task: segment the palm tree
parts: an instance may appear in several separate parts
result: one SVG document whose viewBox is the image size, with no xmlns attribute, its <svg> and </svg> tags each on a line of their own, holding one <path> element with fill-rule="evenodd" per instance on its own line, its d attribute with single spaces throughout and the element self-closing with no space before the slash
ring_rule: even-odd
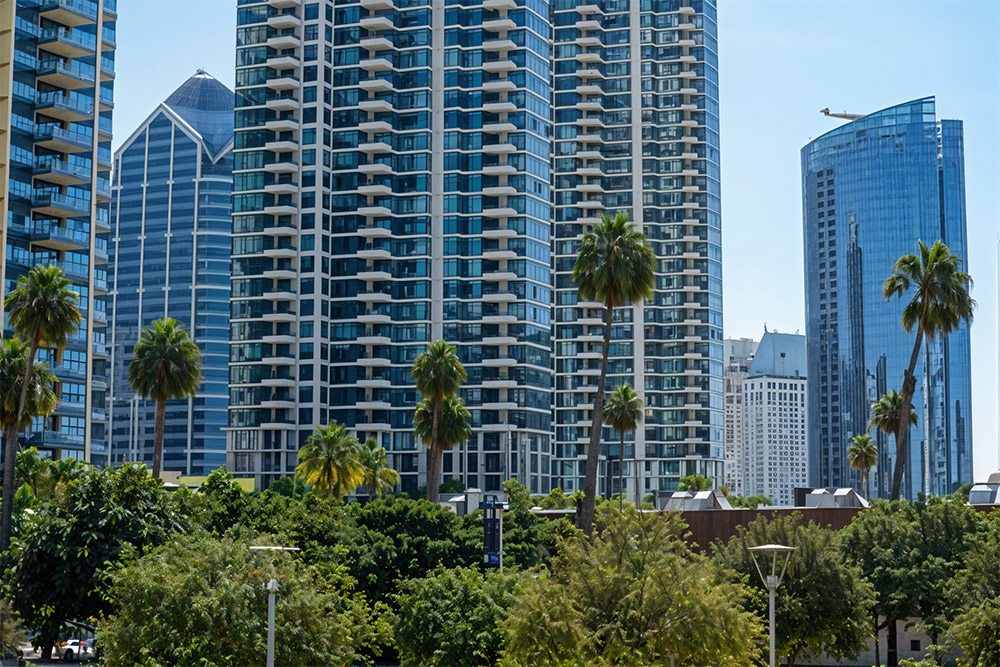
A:
<svg viewBox="0 0 1000 667">
<path fill-rule="evenodd" d="M 466 372 L 457 355 L 456 348 L 441 340 L 429 344 L 425 351 L 416 356 L 411 374 L 422 397 L 430 403 L 432 415 L 430 429 L 423 435 L 418 434 L 427 447 L 427 484 L 426 497 L 430 502 L 438 503 L 442 461 L 444 449 L 455 444 L 444 446 L 443 440 L 439 437 L 441 414 L 445 401 L 453 398 L 466 379 Z"/>
<path fill-rule="evenodd" d="M 439 497 L 439 491 L 441 475 L 441 463 L 444 451 L 468 440 L 472 434 L 470 424 L 471 415 L 461 398 L 447 396 L 439 405 L 428 399 L 421 400 L 418 404 L 414 416 L 415 435 L 424 442 L 432 442 L 436 443 L 428 452 L 427 499 L 436 502 Z M 432 474 L 432 457 L 435 462 L 433 466 L 434 473 Z M 437 427 L 437 435 L 432 433 Z"/>
<path fill-rule="evenodd" d="M 133 353 L 133 359 L 128 368 L 128 379 L 132 388 L 146 400 L 152 400 L 156 403 L 152 476 L 159 479 L 161 471 L 166 403 L 167 399 L 180 399 L 192 396 L 196 393 L 201 382 L 200 351 L 181 324 L 172 318 L 167 317 L 153 322 L 151 327 L 143 331 Z"/>
<path fill-rule="evenodd" d="M 592 231 L 584 236 L 572 273 L 573 280 L 577 283 L 579 296 L 584 301 L 598 301 L 605 305 L 606 317 L 600 374 L 593 404 L 591 433 L 587 451 L 584 485 L 584 499 L 576 524 L 588 535 L 592 534 L 603 412 L 604 388 L 607 371 L 613 313 L 615 309 L 651 296 L 655 277 L 655 257 L 643 234 L 635 230 L 627 215 L 620 212 L 614 219 L 602 214 L 602 222 L 596 225 Z"/>
<path fill-rule="evenodd" d="M 896 434 L 897 454 L 893 477 L 891 500 L 897 500 L 900 495 L 904 461 L 906 457 L 909 427 L 903 417 L 909 413 L 916 386 L 914 373 L 924 336 L 931 340 L 937 335 L 946 336 L 959 327 L 961 322 L 971 323 L 976 303 L 968 293 L 972 283 L 971 276 L 959 270 L 960 261 L 943 242 L 937 240 L 930 249 L 918 239 L 920 257 L 906 254 L 897 261 L 890 276 L 883 282 L 883 291 L 886 301 L 895 296 L 901 298 L 913 289 L 913 294 L 903 311 L 901 322 L 904 331 L 908 333 L 916 327 L 916 336 L 908 367 L 904 374 L 898 426 L 900 430 Z"/>
<path fill-rule="evenodd" d="M 365 472 L 361 460 L 361 447 L 355 437 L 348 435 L 346 426 L 333 421 L 325 428 L 317 426 L 312 434 L 298 452 L 299 464 L 296 469 L 296 475 L 318 495 L 338 497 L 351 493 L 365 481 Z"/>
<path fill-rule="evenodd" d="M 853 444 L 849 447 L 848 452 L 849 463 L 851 467 L 859 471 L 862 475 L 863 491 L 866 498 L 869 498 L 869 484 L 870 470 L 877 464 L 878 456 L 878 450 L 873 442 L 870 434 L 864 433 L 853 437 Z"/>
<path fill-rule="evenodd" d="M 375 497 L 389 491 L 399 483 L 400 478 L 398 472 L 387 466 L 387 460 L 385 448 L 378 446 L 376 438 L 368 438 L 360 448 L 360 459 L 364 472 L 364 483 L 367 487 L 369 496 Z"/>
<path fill-rule="evenodd" d="M 899 430 L 899 419 L 903 402 L 903 396 L 894 389 L 882 397 L 878 402 L 871 405 L 872 418 L 868 428 L 875 427 L 887 435 L 893 435 L 897 440 L 897 457 L 900 450 L 898 446 Z M 917 414 L 911 404 L 910 411 L 909 425 L 915 425 L 917 421 Z"/>
<path fill-rule="evenodd" d="M 619 510 L 622 511 L 624 491 L 623 478 L 624 445 L 626 431 L 634 431 L 643 416 L 643 401 L 635 392 L 630 384 L 626 383 L 618 387 L 609 397 L 603 409 L 603 419 L 616 431 L 620 434 L 619 481 Z"/>
<path fill-rule="evenodd" d="M 30 377 L 30 385 L 21 420 L 17 419 L 29 350 L 29 343 L 16 338 L 10 338 L 0 341 L 0 426 L 5 434 L 7 444 L 4 462 L 5 478 L 7 467 L 16 472 L 19 461 L 18 452 L 18 433 L 29 427 L 35 417 L 51 415 L 58 400 L 52 388 L 55 384 L 56 378 L 44 363 L 35 364 Z M 0 547 L 0 553 L 8 548 L 13 506 L 13 502 L 3 502 L 2 524 L 5 540 Z M 10 492 L 5 491 L 4 499 L 13 498 L 15 484 L 12 480 Z"/>
<path fill-rule="evenodd" d="M 15 335 L 29 342 L 27 359 L 23 367 L 24 377 L 20 385 L 21 393 L 17 405 L 14 423 L 22 425 L 27 410 L 28 392 L 35 386 L 30 379 L 36 367 L 35 362 L 38 347 L 62 349 L 70 335 L 78 330 L 81 318 L 77 294 L 70 289 L 70 282 L 59 267 L 38 265 L 29 270 L 26 276 L 19 277 L 15 288 L 5 299 L 4 306 L 9 314 L 9 323 Z M 4 467 L 2 494 L 4 499 L 12 498 L 14 491 L 14 463 L 16 456 L 17 444 L 15 439 L 8 439 L 5 449 L 6 460 L 12 463 Z M 0 551 L 9 545 L 11 502 L 5 504 L 0 522 Z"/>
</svg>

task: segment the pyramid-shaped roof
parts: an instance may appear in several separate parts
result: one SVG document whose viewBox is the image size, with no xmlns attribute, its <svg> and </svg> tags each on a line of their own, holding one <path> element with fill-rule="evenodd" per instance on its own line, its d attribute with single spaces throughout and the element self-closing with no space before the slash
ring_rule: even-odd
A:
<svg viewBox="0 0 1000 667">
<path fill-rule="evenodd" d="M 223 84 L 203 70 L 199 70 L 163 101 L 165 106 L 171 109 L 201 135 L 213 159 L 218 158 L 217 154 L 233 140 L 235 94 Z"/>
</svg>

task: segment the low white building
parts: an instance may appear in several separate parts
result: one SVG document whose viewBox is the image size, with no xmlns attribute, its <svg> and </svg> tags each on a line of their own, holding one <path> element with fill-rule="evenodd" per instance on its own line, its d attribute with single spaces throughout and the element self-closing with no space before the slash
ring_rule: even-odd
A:
<svg viewBox="0 0 1000 667">
<path fill-rule="evenodd" d="M 742 388 L 744 437 L 742 457 L 743 477 L 743 495 L 765 494 L 776 506 L 794 505 L 794 488 L 807 486 L 808 455 L 806 422 L 807 408 L 806 402 L 807 390 L 805 337 L 797 334 L 787 334 L 765 331 L 754 356 Z"/>
</svg>

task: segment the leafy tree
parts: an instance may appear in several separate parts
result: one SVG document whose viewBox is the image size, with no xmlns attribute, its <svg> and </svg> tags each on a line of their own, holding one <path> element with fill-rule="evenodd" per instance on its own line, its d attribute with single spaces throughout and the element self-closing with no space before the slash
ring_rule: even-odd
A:
<svg viewBox="0 0 1000 667">
<path fill-rule="evenodd" d="M 279 495 L 281 495 L 298 500 L 302 499 L 308 491 L 308 488 L 298 477 L 285 477 L 275 480 L 268 485 L 267 490 Z"/>
<path fill-rule="evenodd" d="M 457 355 L 456 348 L 441 340 L 430 343 L 415 359 L 411 372 L 417 388 L 424 400 L 416 409 L 419 415 L 423 404 L 423 426 L 418 426 L 418 436 L 427 447 L 427 500 L 438 503 L 443 451 L 468 438 L 447 444 L 441 439 L 442 413 L 447 407 L 451 412 L 453 430 L 449 435 L 457 438 L 457 414 L 461 401 L 455 398 L 457 391 L 466 380 L 466 372 Z"/>
<path fill-rule="evenodd" d="M 773 505 L 772 501 L 767 497 L 761 494 L 757 494 L 747 497 L 740 495 L 735 495 L 727 496 L 727 499 L 733 508 L 737 508 L 756 509 L 761 506 L 769 506 Z"/>
<path fill-rule="evenodd" d="M 101 625 L 100 637 L 108 665 L 236 665 L 259 664 L 266 652 L 267 620 L 267 582 L 273 578 L 278 582 L 275 616 L 275 660 L 277 664 L 353 665 L 360 656 L 359 651 L 377 635 L 377 625 L 363 598 L 344 590 L 326 590 L 318 570 L 283 552 L 251 552 L 247 540 L 213 539 L 201 531 L 174 539 L 131 564 L 113 572 L 108 599 L 113 601 L 112 617 Z M 261 537 L 251 543 L 269 544 L 268 538 Z"/>
<path fill-rule="evenodd" d="M 396 597 L 399 611 L 394 618 L 395 633 L 402 664 L 434 667 L 496 665 L 500 656 L 503 637 L 500 627 L 506 617 L 517 584 L 525 580 L 525 573 L 516 570 L 503 573 L 493 569 L 484 577 L 479 570 L 471 568 L 437 569 L 424 578 L 403 580 L 400 584 L 400 594 Z"/>
<path fill-rule="evenodd" d="M 709 490 L 712 488 L 712 480 L 700 474 L 681 477 L 678 484 L 678 491 L 684 491 L 693 492 Z"/>
<path fill-rule="evenodd" d="M 439 488 L 439 493 L 443 494 L 460 493 L 466 490 L 465 484 L 458 477 L 452 477 L 442 483 Z"/>
<path fill-rule="evenodd" d="M 626 214 L 620 212 L 614 219 L 602 214 L 602 221 L 583 237 L 572 274 L 582 301 L 602 302 L 607 310 L 600 373 L 593 403 L 591 434 L 587 450 L 584 484 L 584 499 L 577 520 L 578 526 L 588 534 L 592 534 L 597 486 L 597 477 L 602 427 L 604 395 L 614 309 L 651 297 L 655 274 L 655 256 L 644 235 L 635 229 Z"/>
<path fill-rule="evenodd" d="M 556 487 L 550 490 L 549 494 L 538 501 L 538 505 L 542 510 L 561 509 L 569 509 L 574 508 L 575 504 L 571 496 L 567 496 L 561 488 Z"/>
<path fill-rule="evenodd" d="M 907 420 L 916 386 L 915 370 L 925 335 L 929 340 L 938 335 L 946 337 L 960 326 L 961 322 L 971 323 L 976 303 L 968 293 L 972 285 L 972 276 L 959 270 L 961 260 L 951 252 L 943 242 L 937 240 L 930 249 L 923 242 L 918 240 L 920 255 L 905 255 L 896 262 L 890 275 L 883 283 L 883 292 L 886 300 L 896 297 L 902 298 L 912 293 L 901 317 L 902 328 L 908 334 L 916 328 L 914 344 L 908 366 L 904 374 L 896 435 L 897 453 L 891 493 L 891 500 L 899 499 L 907 448 L 909 425 Z"/>
<path fill-rule="evenodd" d="M 128 368 L 128 379 L 132 389 L 144 399 L 155 401 L 154 443 L 152 473 L 154 478 L 159 478 L 161 473 L 166 403 L 168 399 L 184 399 L 195 395 L 201 383 L 201 354 L 197 346 L 190 338 L 188 333 L 177 320 L 168 317 L 153 321 L 150 328 L 143 330 L 133 352 L 133 359 Z"/>
<path fill-rule="evenodd" d="M 70 289 L 70 282 L 59 267 L 36 265 L 26 275 L 18 278 L 16 286 L 6 298 L 4 303 L 10 325 L 15 335 L 29 342 L 27 358 L 22 368 L 24 375 L 20 385 L 20 393 L 14 418 L 10 422 L 19 430 L 26 421 L 29 405 L 29 392 L 35 392 L 47 382 L 36 383 L 32 381 L 37 351 L 40 347 L 62 349 L 70 335 L 78 329 L 81 317 L 76 293 Z M 4 502 L 0 514 L 0 553 L 9 547 L 11 536 L 12 503 Z M 14 496 L 14 464 L 4 466 L 2 493 L 4 500 Z M 4 462 L 16 462 L 17 437 L 7 437 Z M 39 410 L 44 406 L 44 398 L 36 394 L 34 399 Z M 5 354 L 13 354 L 15 349 L 4 346 Z"/>
<path fill-rule="evenodd" d="M 15 614 L 9 601 L 5 599 L 0 599 L 0 660 L 8 659 L 17 657 L 21 647 L 28 639 L 22 623 Z"/>
<path fill-rule="evenodd" d="M 958 663 L 964 667 L 986 667 L 990 665 L 1000 665 L 1000 569 L 997 565 L 1000 561 L 1000 513 L 993 512 L 976 534 L 966 541 L 968 547 L 962 557 L 961 567 L 948 584 L 950 599 L 956 616 L 948 629 L 947 637 L 961 647 L 963 654 Z"/>
<path fill-rule="evenodd" d="M 200 486 L 195 497 L 191 499 L 188 514 L 207 531 L 221 535 L 240 524 L 245 524 L 252 507 L 251 497 L 236 482 L 232 474 L 222 468 L 213 471 Z"/>
<path fill-rule="evenodd" d="M 853 443 L 848 449 L 849 465 L 861 473 L 864 496 L 869 497 L 870 470 L 878 463 L 878 448 L 873 444 L 871 434 L 865 433 L 853 436 Z"/>
<path fill-rule="evenodd" d="M 398 472 L 387 465 L 386 450 L 382 447 L 378 446 L 376 438 L 369 438 L 360 446 L 360 460 L 364 473 L 363 483 L 366 487 L 369 496 L 378 496 L 391 490 L 399 483 L 400 479 Z"/>
<path fill-rule="evenodd" d="M 65 621 L 95 618 L 110 608 L 102 595 L 106 581 L 105 568 L 125 551 L 159 545 L 175 532 L 188 527 L 186 518 L 177 514 L 162 484 L 150 477 L 147 468 L 140 464 L 128 464 L 120 468 L 89 469 L 84 477 L 67 485 L 64 493 L 58 494 L 22 521 L 21 531 L 5 558 L 5 591 L 28 627 L 35 632 L 34 643 L 43 649 L 43 658 L 49 659 L 52 644 Z"/>
<path fill-rule="evenodd" d="M 776 633 L 776 655 L 785 656 L 789 667 L 800 657 L 825 655 L 836 660 L 855 657 L 864 649 L 869 626 L 869 611 L 873 602 L 872 588 L 855 565 L 848 563 L 838 550 L 838 534 L 811 522 L 804 525 L 800 514 L 790 516 L 758 517 L 746 526 L 738 526 L 736 535 L 724 546 L 718 543 L 714 546 L 715 559 L 721 566 L 741 574 L 758 593 L 753 599 L 760 619 L 766 621 L 768 614 L 767 593 L 748 548 L 766 544 L 780 544 L 795 547 L 775 603 Z"/>
<path fill-rule="evenodd" d="M 604 407 L 603 419 L 620 435 L 619 466 L 619 511 L 622 511 L 622 503 L 625 492 L 623 477 L 625 433 L 636 429 L 643 417 L 643 403 L 641 398 L 635 393 L 630 384 L 626 383 L 617 388 L 609 397 Z"/>
<path fill-rule="evenodd" d="M 15 477 L 17 487 L 27 486 L 34 498 L 40 500 L 47 500 L 66 487 L 71 482 L 84 476 L 91 467 L 87 464 L 72 457 L 55 460 L 42 457 L 34 446 L 17 454 Z"/>
<path fill-rule="evenodd" d="M 460 398 L 449 396 L 437 401 L 426 399 L 419 401 L 414 414 L 414 428 L 416 436 L 424 443 L 435 443 L 428 446 L 427 499 L 432 502 L 438 502 L 441 476 L 441 464 L 444 451 L 468 440 L 472 433 L 470 424 L 471 414 Z"/>
<path fill-rule="evenodd" d="M 888 436 L 898 437 L 899 429 L 899 416 L 903 413 L 899 412 L 903 403 L 903 397 L 894 389 L 881 397 L 879 401 L 871 405 L 872 418 L 868 428 L 876 427 Z M 916 425 L 918 417 L 915 410 L 911 405 L 909 421 L 910 425 Z M 901 449 L 897 445 L 897 453 Z"/>
<path fill-rule="evenodd" d="M 548 574 L 528 580 L 519 588 L 505 622 L 505 665 L 674 665 L 678 667 L 690 665 L 746 666 L 759 658 L 763 643 L 762 622 L 741 608 L 747 588 L 728 580 L 706 557 L 693 552 L 682 539 L 686 527 L 676 514 L 640 514 L 628 504 L 622 514 L 608 502 L 600 508 L 598 530 L 591 541 L 580 531 L 564 540 Z"/>
<path fill-rule="evenodd" d="M 297 454 L 300 462 L 296 469 L 296 475 L 311 487 L 312 493 L 325 496 L 339 497 L 349 494 L 365 481 L 365 472 L 362 462 L 361 447 L 356 438 L 348 434 L 346 426 L 332 420 L 327 427 L 317 426 Z"/>
</svg>

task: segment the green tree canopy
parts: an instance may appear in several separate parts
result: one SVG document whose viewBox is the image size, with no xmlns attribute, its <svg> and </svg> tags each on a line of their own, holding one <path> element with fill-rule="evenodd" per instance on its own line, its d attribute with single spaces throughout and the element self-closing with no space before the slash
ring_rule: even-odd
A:
<svg viewBox="0 0 1000 667">
<path fill-rule="evenodd" d="M 426 488 L 427 500 L 437 503 L 439 496 L 443 451 L 469 438 L 468 434 L 458 440 L 461 430 L 459 422 L 468 420 L 469 416 L 466 410 L 464 420 L 459 420 L 459 405 L 464 411 L 464 404 L 455 395 L 467 378 L 466 372 L 458 357 L 456 348 L 442 340 L 430 343 L 415 359 L 410 373 L 423 400 L 418 406 L 414 420 L 418 436 L 427 448 L 427 483 Z M 447 418 L 442 414 L 446 410 L 451 410 L 450 421 L 446 424 L 441 421 Z M 450 432 L 442 433 L 442 429 L 448 425 Z"/>
<path fill-rule="evenodd" d="M 362 460 L 361 447 L 356 438 L 348 434 L 346 426 L 333 421 L 326 427 L 316 426 L 313 433 L 297 454 L 300 462 L 296 469 L 296 475 L 308 485 L 313 493 L 327 496 L 340 497 L 351 493 L 365 481 L 365 470 Z"/>
<path fill-rule="evenodd" d="M 143 398 L 155 402 L 154 444 L 152 474 L 154 478 L 159 478 L 161 472 L 166 403 L 167 399 L 180 399 L 194 396 L 201 383 L 201 354 L 199 348 L 190 338 L 188 333 L 177 320 L 168 317 L 153 321 L 151 327 L 143 330 L 133 352 L 133 358 L 128 368 L 128 380 L 133 390 Z"/>
<path fill-rule="evenodd" d="M 624 472 L 625 434 L 630 431 L 634 431 L 643 418 L 643 401 L 635 392 L 630 384 L 626 383 L 621 385 L 609 396 L 604 408 L 604 421 L 610 425 L 620 436 L 619 460 L 619 510 L 621 510 L 625 493 Z"/>
<path fill-rule="evenodd" d="M 853 436 L 853 443 L 848 449 L 848 457 L 849 465 L 860 472 L 862 479 L 864 495 L 869 498 L 870 470 L 878 464 L 878 451 L 869 433 Z"/>
<path fill-rule="evenodd" d="M 800 515 L 759 517 L 746 526 L 739 526 L 736 534 L 726 545 L 714 545 L 714 558 L 719 565 L 740 574 L 757 592 L 753 599 L 761 621 L 767 620 L 767 594 L 748 548 L 770 543 L 796 547 L 776 598 L 776 654 L 786 657 L 789 667 L 802 657 L 817 657 L 824 654 L 833 659 L 854 658 L 864 649 L 869 627 L 869 611 L 873 602 L 872 588 L 859 569 L 846 561 L 838 550 L 837 533 L 812 523 L 804 524 Z"/>
<path fill-rule="evenodd" d="M 682 538 L 686 527 L 676 514 L 640 514 L 628 504 L 622 514 L 609 502 L 600 507 L 598 530 L 591 541 L 579 531 L 562 542 L 548 574 L 526 581 L 519 590 L 504 624 L 506 641 L 504 664 L 510 667 L 528 665 L 706 665 L 745 667 L 759 658 L 763 643 L 763 625 L 753 614 L 742 609 L 746 591 L 742 585 L 729 582 L 708 559 L 691 551 Z"/>
<path fill-rule="evenodd" d="M 684 491 L 693 492 L 709 490 L 712 488 L 712 480 L 700 474 L 681 477 L 678 484 L 678 491 Z"/>
<path fill-rule="evenodd" d="M 364 473 L 363 483 L 369 496 L 378 496 L 391 490 L 399 484 L 400 478 L 398 472 L 387 465 L 387 457 L 385 449 L 378 445 L 376 438 L 368 438 L 360 447 L 360 460 Z"/>
<path fill-rule="evenodd" d="M 441 399 L 424 399 L 419 402 L 414 413 L 414 433 L 420 440 L 428 445 L 427 499 L 432 502 L 438 502 L 440 495 L 441 464 L 443 452 L 467 441 L 472 436 L 471 423 L 471 414 L 460 397 L 449 396 Z"/>
</svg>

